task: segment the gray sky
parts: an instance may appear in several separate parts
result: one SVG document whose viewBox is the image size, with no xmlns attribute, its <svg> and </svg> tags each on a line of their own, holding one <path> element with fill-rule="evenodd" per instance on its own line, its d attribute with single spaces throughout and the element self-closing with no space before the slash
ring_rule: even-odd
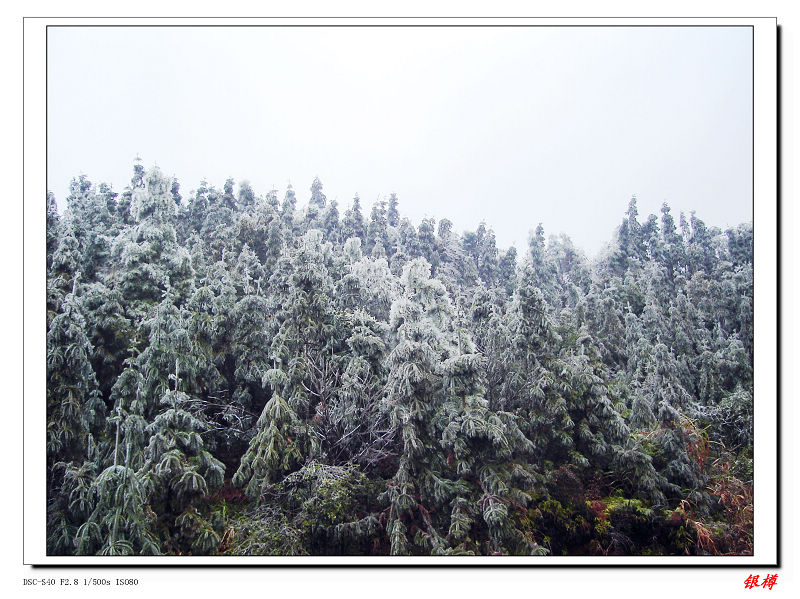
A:
<svg viewBox="0 0 800 599">
<path fill-rule="evenodd" d="M 320 176 L 328 199 L 337 198 L 341 214 L 358 191 L 367 217 L 373 200 L 397 192 L 402 214 L 418 224 L 422 217 L 449 218 L 457 230 L 475 229 L 482 220 L 495 230 L 499 246 L 525 247 L 529 231 L 542 221 L 546 234 L 566 233 L 590 255 L 603 247 L 620 221 L 632 194 L 637 196 L 641 221 L 667 201 L 674 212 L 694 210 L 708 225 L 729 226 L 752 219 L 752 68 L 750 28 L 50 28 L 48 42 L 48 186 L 63 205 L 71 178 L 83 172 L 96 184 L 105 181 L 120 192 L 130 180 L 134 156 L 178 177 L 184 199 L 204 179 L 220 188 L 227 177 L 250 181 L 258 194 L 292 183 L 303 206 L 313 177 Z"/>
</svg>

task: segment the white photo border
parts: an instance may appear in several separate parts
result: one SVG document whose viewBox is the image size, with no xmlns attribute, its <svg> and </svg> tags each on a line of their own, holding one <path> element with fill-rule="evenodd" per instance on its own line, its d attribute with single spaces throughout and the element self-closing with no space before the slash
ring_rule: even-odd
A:
<svg viewBox="0 0 800 599">
<path fill-rule="evenodd" d="M 24 190 L 23 201 L 24 223 L 24 341 L 23 345 L 24 525 L 23 560 L 25 565 L 78 566 L 168 566 L 318 565 L 507 566 L 774 566 L 779 564 L 778 393 L 778 293 L 777 70 L 777 20 L 773 18 L 319 18 L 56 18 L 34 17 L 23 20 L 24 72 Z M 45 433 L 46 383 L 45 232 L 47 91 L 46 76 L 46 27 L 59 25 L 114 26 L 292 26 L 392 25 L 397 26 L 544 26 L 709 27 L 726 26 L 753 27 L 753 215 L 754 237 L 754 508 L 754 556 L 681 556 L 593 557 L 589 556 L 407 557 L 372 556 L 276 557 L 237 556 L 83 557 L 48 556 L 46 552 Z"/>
</svg>

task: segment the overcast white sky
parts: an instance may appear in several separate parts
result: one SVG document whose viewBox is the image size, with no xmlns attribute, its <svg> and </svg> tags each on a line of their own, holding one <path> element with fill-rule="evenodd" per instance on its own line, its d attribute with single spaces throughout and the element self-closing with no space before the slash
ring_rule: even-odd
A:
<svg viewBox="0 0 800 599">
<path fill-rule="evenodd" d="M 71 178 L 83 172 L 95 183 L 107 182 L 120 192 L 130 180 L 134 156 L 178 177 L 184 198 L 204 180 L 221 188 L 226 177 L 250 181 L 258 194 L 292 183 L 303 206 L 313 177 L 320 176 L 328 199 L 337 198 L 341 214 L 358 191 L 367 217 L 373 200 L 397 192 L 402 213 L 416 224 L 425 216 L 452 219 L 456 230 L 475 229 L 482 220 L 495 230 L 499 245 L 525 247 L 529 231 L 542 221 L 546 234 L 566 233 L 591 255 L 607 243 L 634 193 L 642 220 L 667 200 L 674 212 L 694 210 L 708 225 L 728 226 L 752 220 L 752 65 L 750 28 L 110 28 L 50 28 L 48 40 L 48 185 L 63 205 Z"/>
</svg>

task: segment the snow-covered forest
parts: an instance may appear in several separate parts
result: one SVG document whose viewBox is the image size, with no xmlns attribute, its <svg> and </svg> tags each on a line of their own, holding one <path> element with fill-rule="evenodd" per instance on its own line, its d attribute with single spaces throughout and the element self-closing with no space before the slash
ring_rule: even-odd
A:
<svg viewBox="0 0 800 599">
<path fill-rule="evenodd" d="M 229 179 L 221 190 L 204 183 L 188 198 L 176 180 L 136 162 L 130 185 L 120 193 L 79 176 L 58 211 L 54 195 L 47 197 L 47 527 L 49 555 L 740 555 L 753 553 L 753 224 L 722 230 L 693 214 L 637 215 L 636 199 L 631 199 L 604 252 L 591 261 L 565 235 L 549 237 L 535 222 L 525 251 L 498 248 L 489 222 L 462 234 L 447 219 L 410 222 L 394 193 L 364 212 L 357 195 L 345 206 L 327 198 L 318 179 L 307 192 L 257 192 Z"/>
</svg>

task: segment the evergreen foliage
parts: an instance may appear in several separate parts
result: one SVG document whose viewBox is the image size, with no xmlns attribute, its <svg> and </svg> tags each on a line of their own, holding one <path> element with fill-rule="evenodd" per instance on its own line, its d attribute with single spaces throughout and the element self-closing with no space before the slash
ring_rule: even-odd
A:
<svg viewBox="0 0 800 599">
<path fill-rule="evenodd" d="M 226 180 L 220 190 L 205 182 L 185 197 L 177 180 L 136 161 L 130 185 L 119 194 L 82 176 L 74 180 L 61 215 L 52 194 L 47 195 L 47 551 L 60 555 L 511 555 L 752 554 L 753 344 L 753 228 L 749 222 L 722 232 L 692 213 L 675 221 L 668 205 L 641 221 L 634 197 L 605 251 L 591 261 L 564 235 L 546 237 L 543 225 L 535 226 L 525 250 L 499 248 L 488 223 L 460 234 L 448 218 L 413 223 L 402 216 L 396 194 L 363 207 L 357 194 L 342 215 L 316 177 L 304 206 L 290 185 L 280 201 L 276 189 L 261 196 L 248 184 Z"/>
</svg>

